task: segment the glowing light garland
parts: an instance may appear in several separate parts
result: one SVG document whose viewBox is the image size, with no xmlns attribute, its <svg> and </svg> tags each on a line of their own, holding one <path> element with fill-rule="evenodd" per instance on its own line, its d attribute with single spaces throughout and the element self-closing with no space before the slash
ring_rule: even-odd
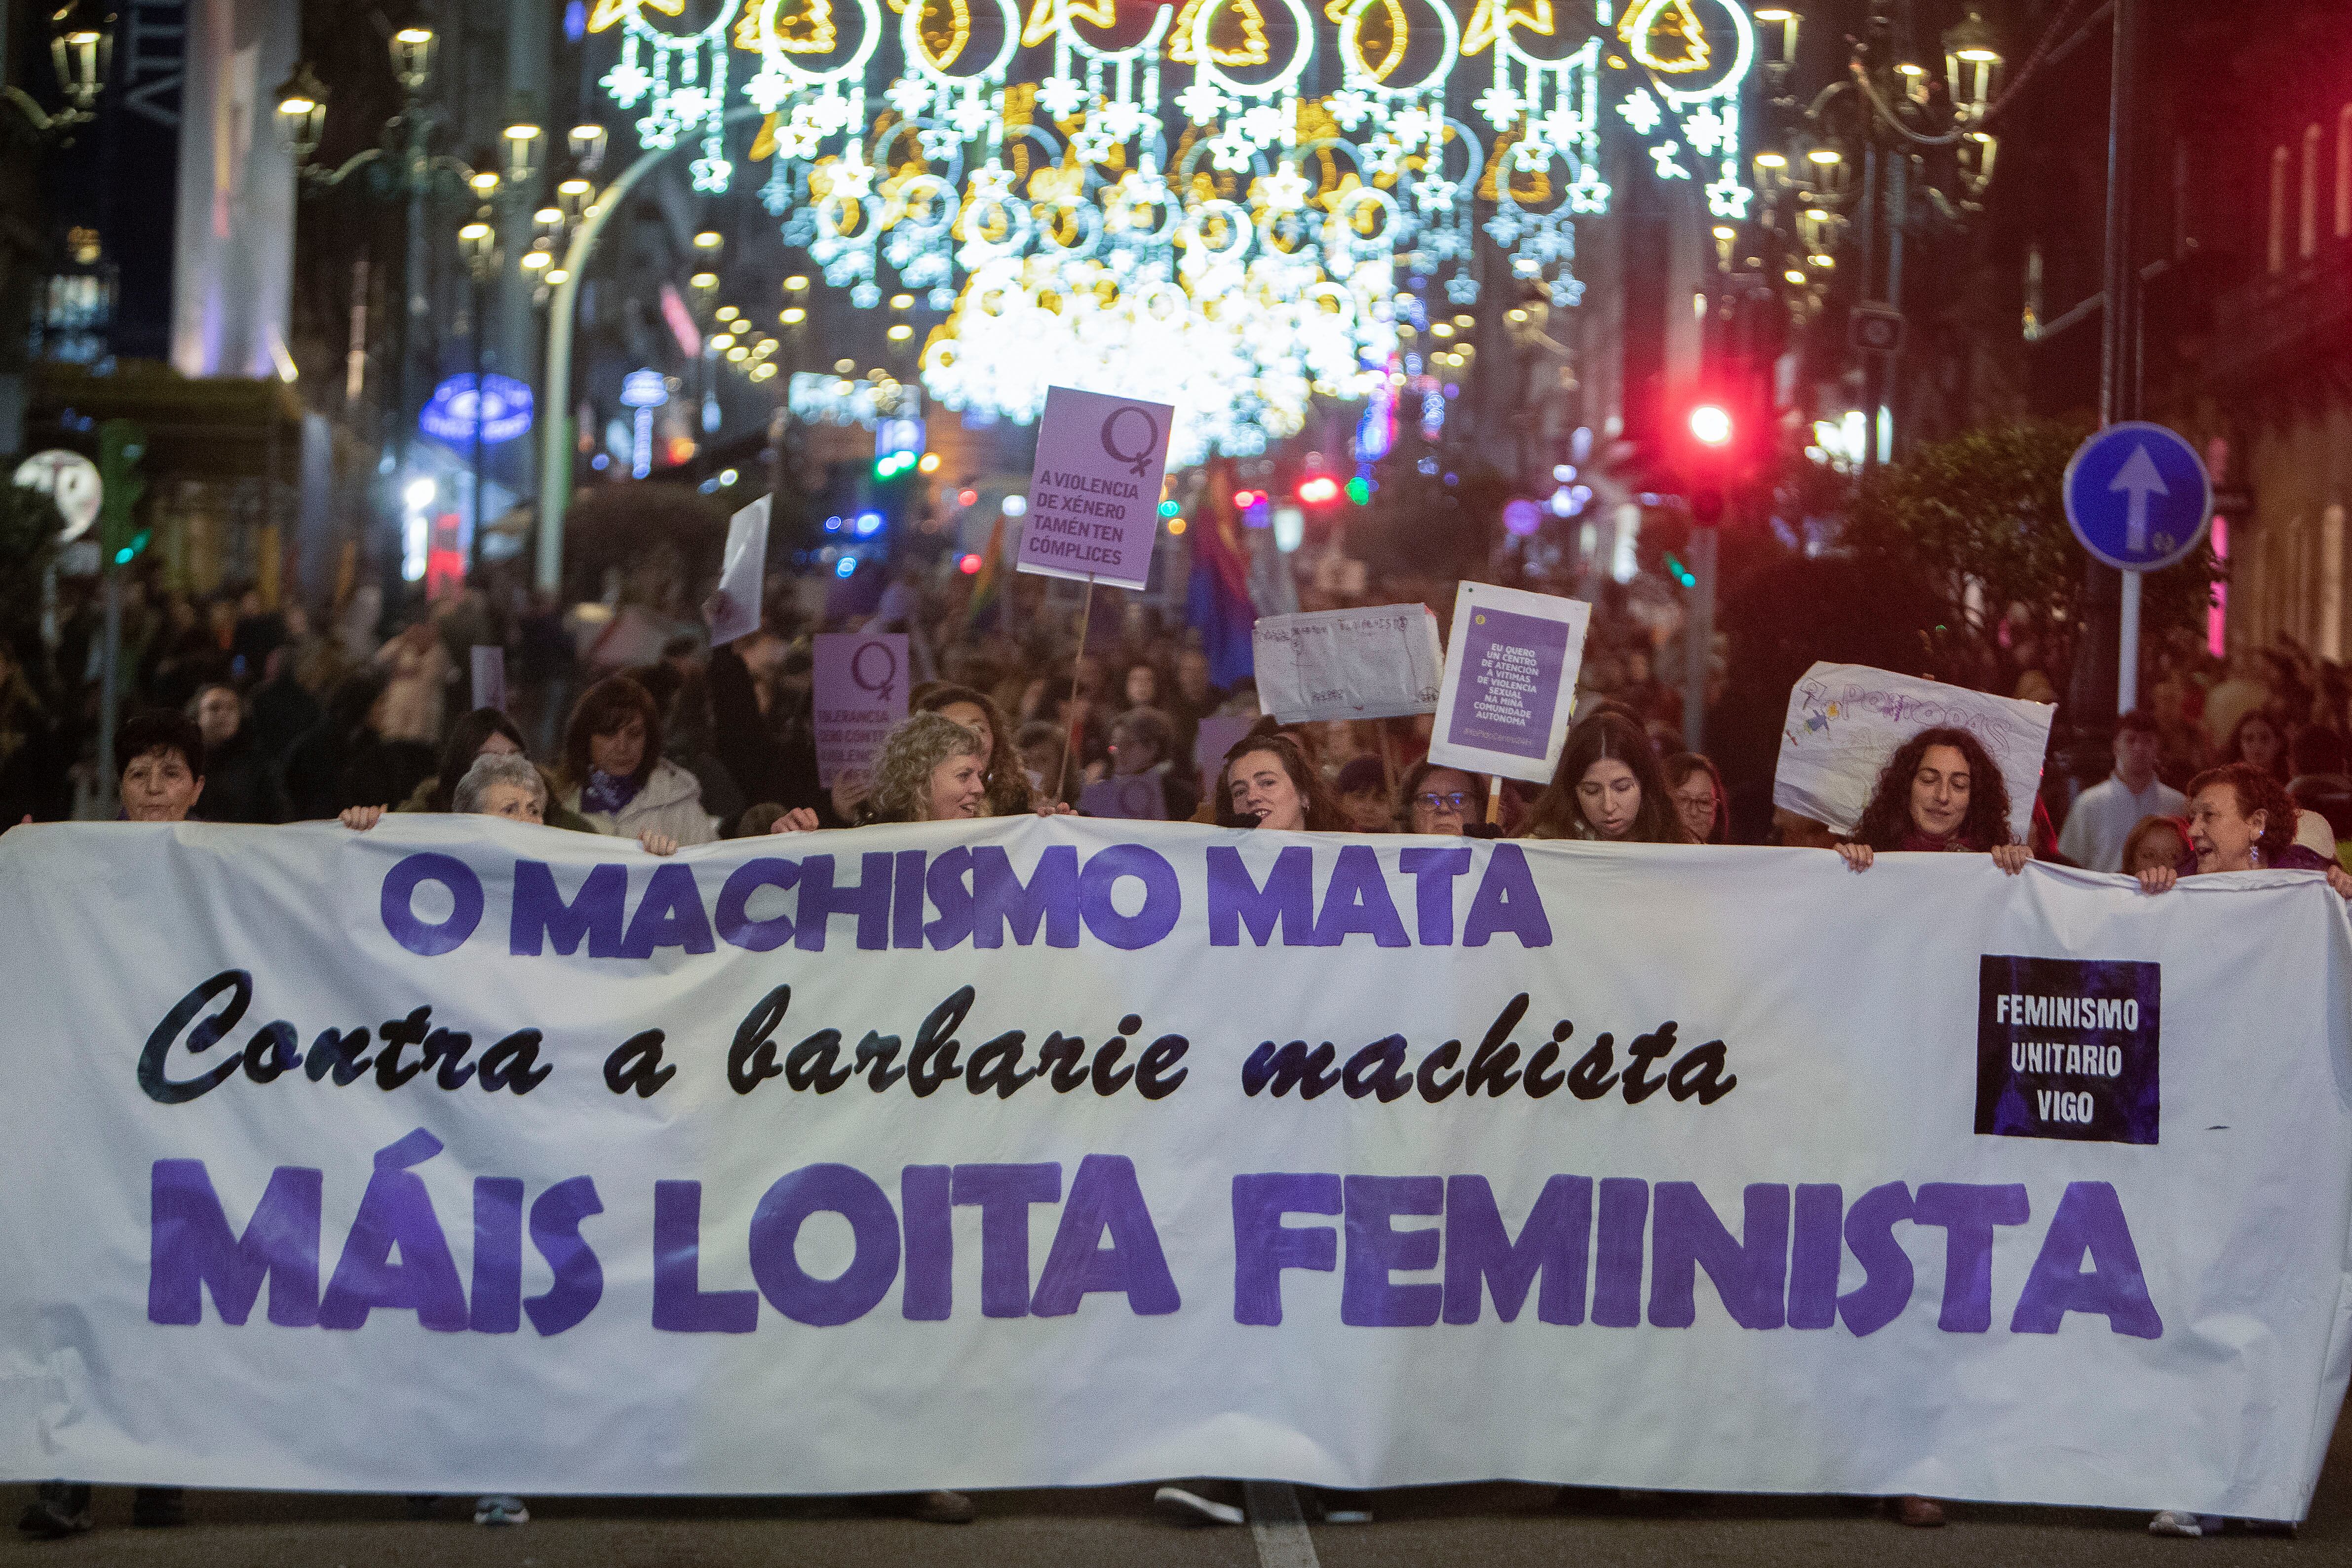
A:
<svg viewBox="0 0 2352 1568">
<path fill-rule="evenodd" d="M 1046 379 L 1116 391 L 1153 384 L 1187 413 L 1175 460 L 1252 450 L 1303 426 L 1312 395 L 1361 396 L 1391 387 L 1398 359 L 1391 303 L 1402 271 L 1464 307 L 1481 297 L 1481 231 L 1521 286 L 1540 285 L 1561 308 L 1579 303 L 1574 220 L 1612 207 L 1610 137 L 1631 135 L 1654 178 L 1697 183 L 1714 219 L 1747 215 L 1738 97 L 1756 56 L 1753 26 L 1740 0 L 1475 0 L 1464 20 L 1443 0 L 1323 0 L 1320 19 L 1305 0 L 1169 0 L 1143 21 L 1113 0 L 889 0 L 895 18 L 876 0 L 596 0 L 590 30 L 620 29 L 621 56 L 603 81 L 650 148 L 700 135 L 695 188 L 722 193 L 734 174 L 720 133 L 733 48 L 759 60 L 741 91 L 771 119 L 761 141 L 774 152 L 761 199 L 825 277 L 860 308 L 880 305 L 884 266 L 950 318 L 924 350 L 924 384 L 946 406 L 1034 419 Z"/>
</svg>

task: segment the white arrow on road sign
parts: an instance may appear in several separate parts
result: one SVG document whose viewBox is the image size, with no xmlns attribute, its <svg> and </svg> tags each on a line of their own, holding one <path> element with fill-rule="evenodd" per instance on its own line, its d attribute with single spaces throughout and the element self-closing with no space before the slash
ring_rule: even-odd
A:
<svg viewBox="0 0 2352 1568">
<path fill-rule="evenodd" d="M 2126 548 L 2135 553 L 2147 549 L 2149 496 L 2168 496 L 2170 492 L 2145 444 L 2137 444 L 2109 486 L 2110 491 L 2129 493 L 2126 523 Z"/>
</svg>

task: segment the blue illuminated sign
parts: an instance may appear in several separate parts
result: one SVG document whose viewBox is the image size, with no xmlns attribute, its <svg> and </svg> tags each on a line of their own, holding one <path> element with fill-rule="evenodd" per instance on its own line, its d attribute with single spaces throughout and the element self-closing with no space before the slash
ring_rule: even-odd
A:
<svg viewBox="0 0 2352 1568">
<path fill-rule="evenodd" d="M 484 377 L 485 392 L 478 403 L 473 375 L 464 374 L 446 378 L 434 390 L 419 416 L 419 428 L 426 434 L 446 443 L 469 444 L 478 437 L 485 444 L 496 444 L 520 438 L 532 427 L 533 398 L 530 387 L 515 379 L 493 373 Z"/>
</svg>

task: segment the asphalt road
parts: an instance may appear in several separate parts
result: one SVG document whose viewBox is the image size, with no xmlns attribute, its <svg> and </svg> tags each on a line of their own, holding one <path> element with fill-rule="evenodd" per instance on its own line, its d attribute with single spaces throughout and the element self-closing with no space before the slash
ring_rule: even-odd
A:
<svg viewBox="0 0 2352 1568">
<path fill-rule="evenodd" d="M 117 1568 L 1379 1568 L 1455 1563 L 1485 1568 L 1656 1568 L 1721 1564 L 1759 1568 L 2008 1563 L 2139 1568 L 2177 1556 L 2202 1563 L 2352 1564 L 2352 1426 L 2340 1425 L 2310 1518 L 2295 1539 L 2159 1540 L 2147 1535 L 2144 1513 L 1953 1504 L 1944 1530 L 1904 1530 L 1858 1500 L 1717 1497 L 1638 1505 L 1524 1485 L 1417 1488 L 1370 1494 L 1374 1523 L 1285 1529 L 1184 1528 L 1154 1516 L 1148 1487 L 981 1493 L 978 1521 L 963 1527 L 922 1524 L 880 1502 L 840 1500 L 532 1500 L 532 1522 L 509 1531 L 475 1528 L 467 1503 L 446 1499 L 430 1520 L 412 1520 L 404 1499 L 233 1492 L 190 1493 L 188 1525 L 166 1531 L 129 1528 L 129 1491 L 101 1488 L 95 1532 L 54 1543 L 0 1537 L 0 1565 L 103 1563 Z M 0 1486 L 0 1504 L 11 1527 L 32 1490 Z"/>
</svg>

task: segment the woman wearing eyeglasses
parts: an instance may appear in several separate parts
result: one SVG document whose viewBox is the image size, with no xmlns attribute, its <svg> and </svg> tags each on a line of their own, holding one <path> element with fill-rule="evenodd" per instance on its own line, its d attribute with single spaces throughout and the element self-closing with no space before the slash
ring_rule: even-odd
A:
<svg viewBox="0 0 2352 1568">
<path fill-rule="evenodd" d="M 1461 770 L 1423 760 L 1407 771 L 1400 789 L 1399 819 L 1412 833 L 1461 836 L 1468 824 L 1483 821 L 1486 805 L 1485 780 Z"/>
</svg>

